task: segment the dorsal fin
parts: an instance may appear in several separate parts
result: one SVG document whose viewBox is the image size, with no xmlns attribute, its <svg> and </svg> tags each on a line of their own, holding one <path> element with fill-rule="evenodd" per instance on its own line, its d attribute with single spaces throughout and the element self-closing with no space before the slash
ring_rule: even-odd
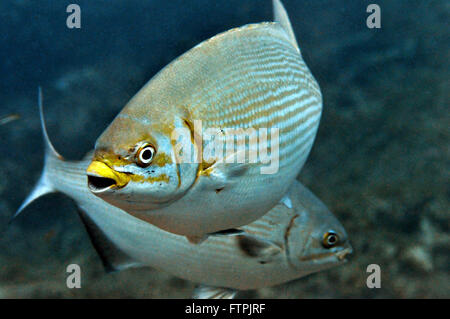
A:
<svg viewBox="0 0 450 319">
<path fill-rule="evenodd" d="M 129 268 L 143 267 L 143 265 L 133 260 L 126 254 L 117 247 L 110 240 L 88 215 L 82 209 L 78 207 L 78 213 L 85 227 L 93 245 L 101 260 L 106 272 L 111 272 L 120 271 Z"/>
<path fill-rule="evenodd" d="M 244 233 L 244 231 L 239 229 L 231 228 L 232 229 L 227 229 L 219 231 L 212 233 L 208 234 L 211 236 L 232 236 L 239 235 Z"/>
<path fill-rule="evenodd" d="M 280 24 L 287 34 L 291 42 L 297 49 L 300 54 L 300 51 L 292 26 L 290 22 L 289 17 L 283 5 L 280 0 L 273 0 L 274 21 Z"/>
</svg>

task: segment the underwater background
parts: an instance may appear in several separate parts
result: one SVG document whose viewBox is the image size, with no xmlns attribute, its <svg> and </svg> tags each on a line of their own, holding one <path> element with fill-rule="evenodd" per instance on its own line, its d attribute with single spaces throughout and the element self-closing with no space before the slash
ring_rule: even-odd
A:
<svg viewBox="0 0 450 319">
<path fill-rule="evenodd" d="M 284 0 L 304 58 L 321 87 L 324 98 L 323 114 L 318 134 L 310 156 L 299 177 L 335 214 L 347 230 L 354 252 L 347 264 L 275 287 L 241 293 L 244 298 L 450 298 L 450 118 L 449 114 L 450 88 L 450 1 L 440 1 L 376 1 Z M 8 226 L 9 220 L 40 176 L 44 153 L 37 104 L 37 86 L 42 85 L 49 135 L 57 150 L 68 159 L 79 159 L 92 148 L 96 139 L 130 98 L 158 71 L 175 58 L 202 41 L 216 34 L 245 24 L 272 20 L 271 0 L 156 0 L 62 1 L 1 0 L 0 6 L 0 117 L 19 113 L 20 119 L 0 127 L 0 298 L 190 298 L 195 284 L 150 268 L 128 270 L 107 275 L 77 214 L 74 202 L 61 194 L 52 194 L 38 200 Z M 82 289 L 66 288 L 66 265 L 78 263 L 82 270 Z M 71 2 L 81 6 L 81 29 L 66 28 L 66 8 Z M 381 7 L 381 29 L 369 29 L 366 25 L 367 7 L 372 2 Z M 368 264 L 378 264 L 381 268 L 381 289 L 369 289 L 366 285 Z"/>
</svg>

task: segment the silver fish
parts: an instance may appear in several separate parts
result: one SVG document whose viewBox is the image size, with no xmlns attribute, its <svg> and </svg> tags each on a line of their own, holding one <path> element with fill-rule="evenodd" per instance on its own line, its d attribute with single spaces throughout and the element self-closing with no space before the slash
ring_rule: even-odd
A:
<svg viewBox="0 0 450 319">
<path fill-rule="evenodd" d="M 40 98 L 41 121 L 46 147 L 46 154 L 44 168 L 40 179 L 31 193 L 19 209 L 19 213 L 34 200 L 48 193 L 61 192 L 74 199 L 80 209 L 80 216 L 107 270 L 121 270 L 131 267 L 149 266 L 166 271 L 178 277 L 202 284 L 194 295 L 199 298 L 232 298 L 238 290 L 256 289 L 280 284 L 319 271 L 342 264 L 347 256 L 352 250 L 345 230 L 341 224 L 322 202 L 296 180 L 288 190 L 291 201 L 291 209 L 280 203 L 255 222 L 237 229 L 231 229 L 209 237 L 201 245 L 193 245 L 185 237 L 164 231 L 131 215 L 93 195 L 86 186 L 87 178 L 84 172 L 89 163 L 90 153 L 83 161 L 66 161 L 56 151 L 49 141 L 42 114 L 42 101 Z"/>
<path fill-rule="evenodd" d="M 253 24 L 230 30 L 201 43 L 168 65 L 156 75 L 136 94 L 97 140 L 92 161 L 87 170 L 89 188 L 95 195 L 137 217 L 167 231 L 186 236 L 193 242 L 201 242 L 211 233 L 248 224 L 260 217 L 281 201 L 289 206 L 289 198 L 285 198 L 285 194 L 303 166 L 314 142 L 322 111 L 322 98 L 319 86 L 303 60 L 286 12 L 279 0 L 274 0 L 275 22 Z M 236 145 L 225 148 L 230 138 Z"/>
</svg>

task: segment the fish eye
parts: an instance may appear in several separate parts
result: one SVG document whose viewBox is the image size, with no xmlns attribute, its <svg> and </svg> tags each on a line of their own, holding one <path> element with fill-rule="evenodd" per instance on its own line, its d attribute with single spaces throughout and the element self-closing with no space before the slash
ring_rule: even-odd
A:
<svg viewBox="0 0 450 319">
<path fill-rule="evenodd" d="M 339 243 L 339 236 L 333 231 L 329 231 L 324 234 L 322 243 L 325 248 L 331 248 L 335 246 Z"/>
<path fill-rule="evenodd" d="M 151 163 L 156 152 L 155 148 L 152 145 L 148 144 L 144 144 L 138 151 L 136 155 L 137 163 L 138 165 L 142 167 L 146 167 Z"/>
</svg>

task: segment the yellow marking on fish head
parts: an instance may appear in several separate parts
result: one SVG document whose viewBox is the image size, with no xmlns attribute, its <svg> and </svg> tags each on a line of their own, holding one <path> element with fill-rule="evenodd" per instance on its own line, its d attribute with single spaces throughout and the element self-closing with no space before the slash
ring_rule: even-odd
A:
<svg viewBox="0 0 450 319">
<path fill-rule="evenodd" d="M 95 177 L 106 179 L 110 182 L 109 186 L 105 182 L 105 187 L 113 187 L 121 188 L 127 185 L 131 179 L 131 175 L 119 172 L 113 169 L 103 162 L 95 160 L 91 162 L 91 163 L 87 169 L 88 176 L 92 178 L 97 178 Z"/>
<path fill-rule="evenodd" d="M 131 175 L 131 179 L 133 182 L 140 183 L 155 183 L 162 182 L 169 183 L 170 179 L 166 174 L 162 174 L 154 177 L 144 177 L 140 175 L 133 175 L 135 174 Z"/>
<path fill-rule="evenodd" d="M 157 153 L 152 163 L 160 167 L 164 167 L 167 164 L 172 164 L 173 162 L 170 156 L 168 155 L 164 152 L 160 152 L 158 153 Z"/>
</svg>

